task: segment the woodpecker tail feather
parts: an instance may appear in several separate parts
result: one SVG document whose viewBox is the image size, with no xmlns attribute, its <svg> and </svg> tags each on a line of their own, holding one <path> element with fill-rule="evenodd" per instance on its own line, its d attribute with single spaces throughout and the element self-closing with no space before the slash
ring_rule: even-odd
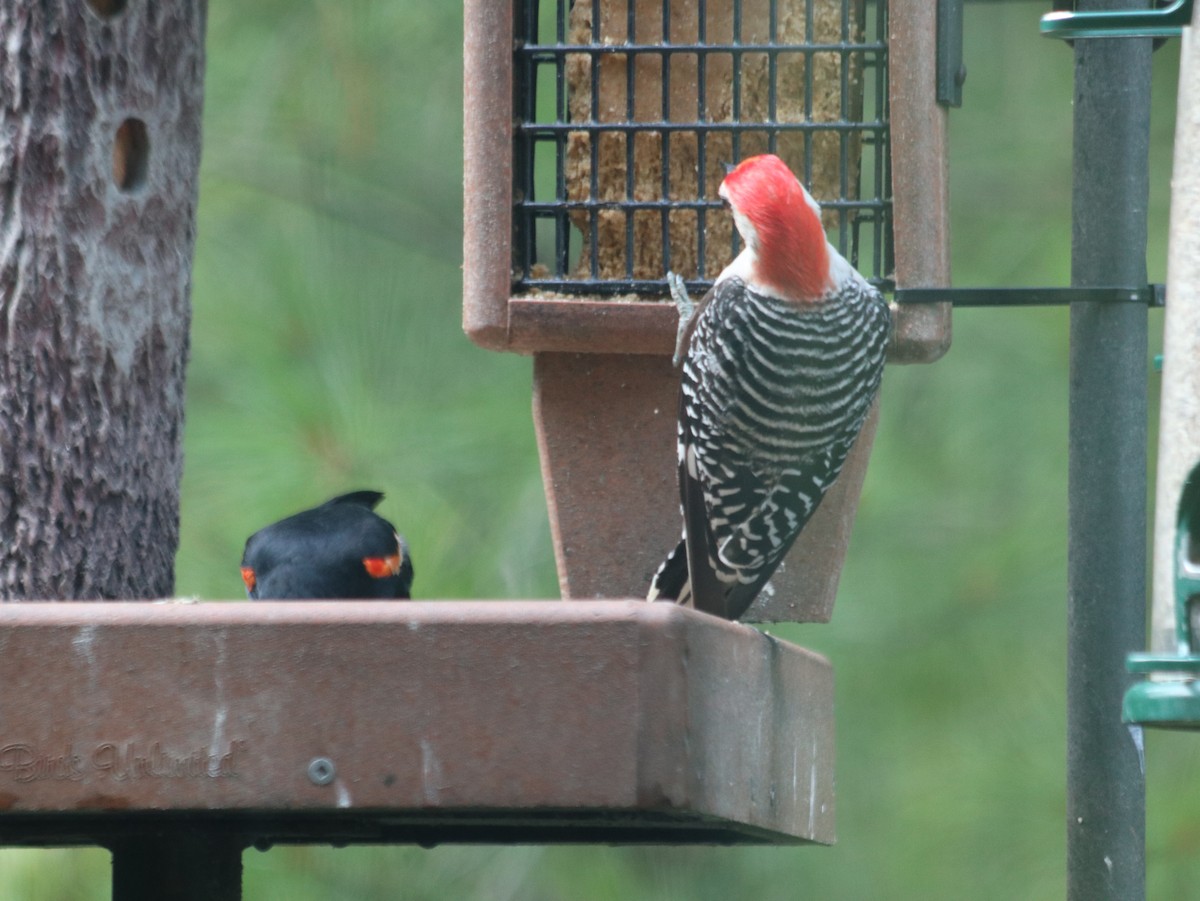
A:
<svg viewBox="0 0 1200 901">
<path fill-rule="evenodd" d="M 667 556 L 654 575 L 647 598 L 648 601 L 665 601 L 682 603 L 681 596 L 690 592 L 688 585 L 688 572 L 686 546 L 683 539 Z"/>
</svg>

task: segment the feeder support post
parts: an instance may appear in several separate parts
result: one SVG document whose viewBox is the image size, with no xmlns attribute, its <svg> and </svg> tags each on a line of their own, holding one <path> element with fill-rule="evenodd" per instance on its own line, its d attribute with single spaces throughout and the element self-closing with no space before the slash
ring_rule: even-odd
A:
<svg viewBox="0 0 1200 901">
<path fill-rule="evenodd" d="M 243 843 L 236 837 L 221 834 L 220 830 L 201 826 L 194 829 L 164 829 L 160 834 L 140 836 L 115 842 L 112 848 L 113 870 L 113 901 L 159 901 L 166 898 L 175 901 L 241 901 L 242 859 Z"/>
<path fill-rule="evenodd" d="M 1136 901 L 1145 897 L 1145 792 L 1140 729 L 1121 723 L 1121 702 L 1130 680 L 1123 666 L 1127 653 L 1145 646 L 1147 309 L 1139 303 L 1071 303 L 1070 321 L 1068 612 L 1067 669 L 1067 901 Z M 1149 120 L 1152 46 L 1149 38 L 1075 40 L 1072 283 L 1076 286 L 1141 286 L 1146 284 Z M 1080 0 L 1080 9 L 1130 8 L 1130 0 Z"/>
</svg>

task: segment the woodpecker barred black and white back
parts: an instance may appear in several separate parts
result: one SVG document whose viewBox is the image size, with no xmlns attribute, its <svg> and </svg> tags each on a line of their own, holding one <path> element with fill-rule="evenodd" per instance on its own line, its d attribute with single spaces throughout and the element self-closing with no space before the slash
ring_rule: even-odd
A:
<svg viewBox="0 0 1200 901">
<path fill-rule="evenodd" d="M 879 293 L 850 269 L 851 278 L 821 302 L 801 306 L 757 292 L 736 276 L 719 281 L 694 311 L 694 326 L 683 369 L 678 438 L 681 494 L 685 520 L 684 538 L 657 573 L 650 597 L 672 598 L 733 619 L 742 615 L 769 579 L 837 477 L 877 394 L 890 330 L 890 312 Z"/>
</svg>

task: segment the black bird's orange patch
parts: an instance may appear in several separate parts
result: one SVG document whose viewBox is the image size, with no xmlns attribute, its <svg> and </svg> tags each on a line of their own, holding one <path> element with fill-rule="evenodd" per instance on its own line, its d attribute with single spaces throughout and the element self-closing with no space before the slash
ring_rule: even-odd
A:
<svg viewBox="0 0 1200 901">
<path fill-rule="evenodd" d="M 409 599 L 413 568 L 406 544 L 392 524 L 372 511 L 384 495 L 375 491 L 357 491 L 340 495 L 316 507 L 288 516 L 255 532 L 247 541 L 240 565 L 251 600 L 318 599 Z"/>
<path fill-rule="evenodd" d="M 401 555 L 399 553 L 386 557 L 369 557 L 363 558 L 363 565 L 367 572 L 372 578 L 379 579 L 399 575 L 401 568 Z"/>
</svg>

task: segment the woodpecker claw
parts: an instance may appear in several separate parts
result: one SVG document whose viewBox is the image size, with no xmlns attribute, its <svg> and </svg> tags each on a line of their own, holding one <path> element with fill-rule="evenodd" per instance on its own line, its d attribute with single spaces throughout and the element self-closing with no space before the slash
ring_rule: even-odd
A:
<svg viewBox="0 0 1200 901">
<path fill-rule="evenodd" d="M 688 295 L 684 279 L 676 273 L 668 272 L 666 278 L 672 299 L 677 308 L 679 317 L 676 346 L 673 358 L 673 366 L 679 367 L 687 351 L 686 340 L 688 327 L 695 308 L 695 304 Z"/>
</svg>

